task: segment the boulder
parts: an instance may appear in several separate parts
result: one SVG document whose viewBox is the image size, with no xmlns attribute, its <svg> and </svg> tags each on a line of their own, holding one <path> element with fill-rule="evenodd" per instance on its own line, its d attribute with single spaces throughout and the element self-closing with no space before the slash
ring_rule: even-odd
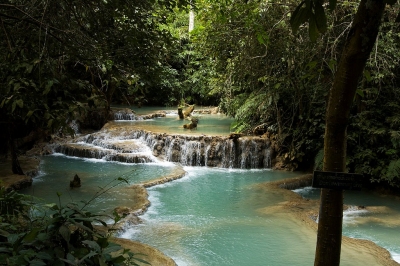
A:
<svg viewBox="0 0 400 266">
<path fill-rule="evenodd" d="M 73 188 L 81 187 L 81 180 L 77 174 L 75 174 L 74 178 L 71 182 L 70 180 L 70 187 Z"/>
</svg>

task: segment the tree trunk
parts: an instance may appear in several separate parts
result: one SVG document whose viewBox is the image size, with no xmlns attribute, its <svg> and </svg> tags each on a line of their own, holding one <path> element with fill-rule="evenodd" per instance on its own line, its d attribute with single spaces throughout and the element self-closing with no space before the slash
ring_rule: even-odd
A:
<svg viewBox="0 0 400 266">
<path fill-rule="evenodd" d="M 326 114 L 326 126 L 324 142 L 324 171 L 341 172 L 345 172 L 346 146 L 346 131 L 350 109 L 357 88 L 358 82 L 374 44 L 377 36 L 385 4 L 383 0 L 361 0 L 351 28 L 347 37 L 346 41 L 338 67 L 330 94 Z M 321 196 L 316 252 L 314 266 L 335 266 L 340 264 L 340 258 L 342 231 L 343 201 L 343 190 L 322 189 Z"/>
<path fill-rule="evenodd" d="M 9 144 L 10 150 L 12 162 L 12 170 L 13 174 L 24 175 L 23 171 L 19 163 L 17 152 L 17 147 L 16 149 L 15 141 L 11 138 L 10 137 Z"/>
</svg>

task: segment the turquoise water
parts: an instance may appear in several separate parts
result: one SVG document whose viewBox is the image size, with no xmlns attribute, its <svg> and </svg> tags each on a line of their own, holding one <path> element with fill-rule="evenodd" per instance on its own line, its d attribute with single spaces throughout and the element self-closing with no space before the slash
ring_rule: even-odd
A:
<svg viewBox="0 0 400 266">
<path fill-rule="evenodd" d="M 143 106 L 139 109 L 135 104 L 134 106 L 122 105 L 112 105 L 112 107 L 119 108 L 128 108 L 132 110 L 138 115 L 144 115 L 158 112 L 159 111 L 165 111 L 168 113 L 173 113 L 171 112 L 177 113 L 179 107 L 175 106 L 171 106 L 167 107 L 163 106 Z M 205 106 L 199 106 L 195 105 L 195 109 L 193 110 L 197 111 L 205 109 L 209 109 L 211 107 Z"/>
<path fill-rule="evenodd" d="M 188 124 L 191 122 L 188 119 L 180 120 L 177 114 L 168 115 L 163 118 L 156 118 L 147 120 L 131 121 L 115 121 L 112 123 L 119 126 L 132 127 L 139 127 L 150 131 L 157 132 L 177 134 L 200 135 L 202 134 L 207 135 L 229 135 L 231 131 L 231 125 L 234 119 L 228 117 L 222 114 L 218 115 L 198 115 L 199 121 L 197 128 L 192 130 L 182 128 L 184 124 Z"/>
<path fill-rule="evenodd" d="M 61 203 L 65 204 L 72 201 L 76 202 L 87 201 L 103 190 L 114 186 L 116 187 L 98 197 L 89 205 L 89 209 L 98 212 L 112 213 L 113 209 L 118 206 L 126 206 L 128 207 L 132 205 L 131 195 L 129 190 L 125 189 L 127 186 L 154 179 L 170 174 L 174 169 L 173 164 L 126 164 L 114 162 L 106 162 L 102 160 L 69 157 L 57 155 L 45 156 L 41 158 L 40 170 L 41 174 L 35 178 L 32 186 L 21 191 L 23 193 L 41 198 L 50 203 L 58 203 L 57 193 L 61 193 Z M 68 186 L 76 173 L 81 178 L 81 187 L 72 189 Z M 128 182 L 122 182 L 117 180 L 120 176 Z"/>
<path fill-rule="evenodd" d="M 380 246 L 388 250 L 396 261 L 400 262 L 400 198 L 398 197 L 375 194 L 365 191 L 344 191 L 344 204 L 351 206 L 365 206 L 372 211 L 360 209 L 352 208 L 344 212 L 343 234 L 350 237 L 355 238 L 371 240 Z M 320 194 L 320 189 L 308 187 L 304 189 L 294 190 L 305 198 L 318 199 Z"/>
<path fill-rule="evenodd" d="M 150 199 L 152 205 L 146 214 L 142 216 L 144 223 L 137 227 L 128 229 L 121 237 L 138 240 L 156 247 L 174 259 L 180 265 L 271 265 L 275 266 L 294 265 L 313 265 L 316 239 L 315 233 L 300 225 L 287 216 L 273 211 L 269 214 L 264 214 L 258 210 L 262 208 L 272 208 L 283 202 L 281 195 L 254 188 L 256 184 L 290 177 L 296 175 L 292 173 L 263 170 L 238 170 L 186 167 L 188 174 L 184 179 L 149 189 Z M 358 261 L 344 252 L 342 256 L 341 265 L 369 265 Z"/>
<path fill-rule="evenodd" d="M 122 237 L 135 239 L 158 248 L 173 258 L 180 265 L 311 265 L 313 261 L 314 239 L 310 239 L 299 230 L 294 222 L 288 220 L 284 220 L 279 216 L 263 214 L 256 209 L 275 205 L 282 201 L 280 195 L 275 195 L 255 190 L 253 184 L 285 178 L 296 175 L 292 173 L 263 170 L 235 170 L 188 167 L 184 169 L 189 173 L 185 178 L 178 181 L 148 189 L 152 205 L 143 217 L 145 223 L 137 228 L 128 229 Z"/>
<path fill-rule="evenodd" d="M 292 265 L 313 265 L 316 238 L 315 232 L 288 216 L 273 209 L 285 200 L 277 193 L 269 193 L 256 187 L 260 183 L 292 177 L 297 173 L 273 171 L 265 169 L 261 170 L 239 170 L 198 167 L 184 167 L 188 174 L 181 179 L 162 185 L 149 188 L 149 198 L 151 205 L 148 211 L 142 216 L 143 224 L 129 227 L 121 236 L 146 243 L 157 248 L 174 259 L 179 266 L 216 265 L 271 265 L 275 266 Z M 171 173 L 175 168 L 173 164 L 125 164 L 60 156 L 45 156 L 41 167 L 42 175 L 36 178 L 32 187 L 23 192 L 44 198 L 48 202 L 57 202 L 57 192 L 62 193 L 62 202 L 88 200 L 102 187 L 119 176 L 126 178 L 130 185 Z M 394 257 L 399 253 L 400 244 L 398 240 L 400 213 L 395 207 L 400 202 L 384 198 L 370 198 L 369 193 L 362 196 L 356 194 L 346 198 L 354 200 L 356 205 L 376 204 L 372 206 L 387 206 L 393 212 L 378 215 L 354 211 L 345 212 L 344 233 L 350 236 L 370 239 L 391 251 Z M 92 203 L 92 211 L 109 213 L 116 206 L 130 206 L 132 202 L 131 195 L 126 191 L 125 185 L 121 184 Z M 69 182 L 76 172 L 82 178 L 82 187 L 77 189 L 69 189 Z M 358 258 L 350 257 L 343 252 L 341 265 L 369 265 L 359 263 Z M 265 209 L 273 210 L 266 213 Z"/>
</svg>

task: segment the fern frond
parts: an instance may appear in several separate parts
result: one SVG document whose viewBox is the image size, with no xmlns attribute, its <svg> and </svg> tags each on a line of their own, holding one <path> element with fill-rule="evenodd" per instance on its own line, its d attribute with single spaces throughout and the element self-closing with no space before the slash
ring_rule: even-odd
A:
<svg viewBox="0 0 400 266">
<path fill-rule="evenodd" d="M 400 159 L 395 160 L 391 161 L 388 167 L 386 175 L 387 180 L 392 181 L 397 178 L 400 178 Z"/>
<path fill-rule="evenodd" d="M 322 170 L 323 164 L 324 154 L 324 150 L 322 149 L 320 150 L 319 151 L 315 157 L 314 162 L 314 170 Z"/>
</svg>

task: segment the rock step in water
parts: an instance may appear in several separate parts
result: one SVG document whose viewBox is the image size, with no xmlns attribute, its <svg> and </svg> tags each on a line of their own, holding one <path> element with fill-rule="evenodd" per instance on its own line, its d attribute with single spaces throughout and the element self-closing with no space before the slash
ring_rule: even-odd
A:
<svg viewBox="0 0 400 266">
<path fill-rule="evenodd" d="M 186 166 L 204 166 L 230 168 L 240 168 L 244 169 L 257 168 L 271 168 L 270 144 L 269 140 L 262 137 L 255 137 L 243 136 L 238 138 L 232 139 L 228 137 L 214 136 L 170 135 L 163 133 L 155 133 L 143 130 L 137 130 L 133 129 L 125 130 L 119 127 L 117 128 L 105 128 L 100 132 L 95 133 L 84 136 L 77 139 L 72 143 L 62 144 L 55 148 L 55 151 L 68 155 L 82 157 L 104 159 L 112 161 L 119 161 L 137 163 L 144 163 L 158 160 L 159 159 L 171 162 L 176 162 Z"/>
<path fill-rule="evenodd" d="M 82 144 L 71 143 L 69 144 L 62 144 L 54 148 L 54 151 L 70 156 L 85 158 L 103 159 L 107 161 L 114 161 L 128 163 L 144 163 L 155 162 L 154 158 L 153 158 L 147 154 L 133 153 L 119 153 L 115 150 L 109 149 L 105 149 L 101 147 L 91 146 L 82 145 Z"/>
<path fill-rule="evenodd" d="M 114 108 L 111 115 L 109 116 L 114 120 L 126 120 L 130 121 L 143 120 L 156 118 L 160 117 L 164 117 L 166 116 L 166 112 L 165 111 L 161 111 L 154 113 L 146 115 L 138 115 L 134 113 L 131 109 L 127 108 L 117 109 L 119 108 Z"/>
</svg>

